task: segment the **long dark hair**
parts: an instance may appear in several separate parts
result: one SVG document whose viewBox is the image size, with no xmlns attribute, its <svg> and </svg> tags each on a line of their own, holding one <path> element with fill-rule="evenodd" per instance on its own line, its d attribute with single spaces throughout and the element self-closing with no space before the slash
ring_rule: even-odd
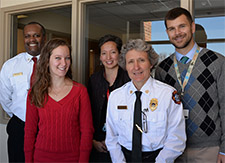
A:
<svg viewBox="0 0 225 163">
<path fill-rule="evenodd" d="M 40 58 L 37 64 L 35 75 L 35 81 L 31 89 L 31 91 L 29 97 L 31 101 L 31 103 L 38 107 L 43 107 L 46 103 L 48 99 L 48 89 L 51 85 L 51 77 L 49 69 L 49 62 L 52 51 L 56 48 L 60 46 L 67 46 L 69 49 L 70 55 L 70 59 L 71 63 L 67 73 L 65 77 L 68 78 L 72 79 L 72 72 L 71 67 L 72 63 L 71 50 L 71 46 L 64 40 L 60 38 L 55 38 L 48 41 L 43 48 L 40 55 Z"/>
</svg>

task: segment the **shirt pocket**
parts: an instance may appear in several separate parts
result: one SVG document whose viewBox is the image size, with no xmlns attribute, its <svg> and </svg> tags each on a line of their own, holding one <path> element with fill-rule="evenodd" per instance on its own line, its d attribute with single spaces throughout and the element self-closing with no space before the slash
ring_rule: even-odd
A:
<svg viewBox="0 0 225 163">
<path fill-rule="evenodd" d="M 121 135 L 119 136 L 126 137 L 130 137 L 131 139 L 132 134 L 131 130 L 132 132 L 133 121 L 132 123 L 130 112 L 127 110 L 119 110 L 118 113 L 118 117 L 116 126 L 117 126 L 119 134 Z"/>
<path fill-rule="evenodd" d="M 149 112 L 147 115 L 148 128 L 148 132 L 152 134 L 152 135 L 157 137 L 160 138 L 160 137 L 165 135 L 167 123 L 166 119 L 166 115 L 162 112 Z"/>
<path fill-rule="evenodd" d="M 27 90 L 28 92 L 29 86 L 29 82 L 27 78 L 27 76 L 23 75 L 17 75 L 19 76 L 14 76 L 10 78 L 11 85 L 12 85 L 14 92 L 15 93 L 19 96 L 27 92 L 22 91 L 24 90 Z"/>
</svg>

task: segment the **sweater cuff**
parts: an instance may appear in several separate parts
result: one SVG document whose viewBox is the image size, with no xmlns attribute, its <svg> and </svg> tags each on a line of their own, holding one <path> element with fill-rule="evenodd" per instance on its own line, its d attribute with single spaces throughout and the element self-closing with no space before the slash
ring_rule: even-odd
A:
<svg viewBox="0 0 225 163">
<path fill-rule="evenodd" d="M 31 151 L 27 152 L 25 152 L 25 161 L 26 163 L 29 162 L 33 162 L 33 152 Z"/>
</svg>

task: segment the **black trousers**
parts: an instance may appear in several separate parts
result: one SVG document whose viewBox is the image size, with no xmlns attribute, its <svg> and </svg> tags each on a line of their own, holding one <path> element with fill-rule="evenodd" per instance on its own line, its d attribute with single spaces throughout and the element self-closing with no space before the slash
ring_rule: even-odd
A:
<svg viewBox="0 0 225 163">
<path fill-rule="evenodd" d="M 24 149 L 24 131 L 25 123 L 17 117 L 15 116 L 13 116 L 9 121 L 7 126 L 8 140 L 8 156 L 9 162 L 25 162 Z"/>
<path fill-rule="evenodd" d="M 93 145 L 92 151 L 90 155 L 90 159 L 89 162 L 92 163 L 102 162 L 103 163 L 110 163 L 112 162 L 111 159 L 109 152 L 108 153 L 98 152 Z"/>
<path fill-rule="evenodd" d="M 147 152 L 142 152 L 142 162 L 155 163 L 155 160 L 159 153 L 162 149 L 162 148 L 155 151 Z M 132 160 L 132 151 L 127 150 L 126 148 L 122 146 L 122 151 L 126 159 L 126 161 L 127 163 L 131 163 L 132 162 L 131 158 Z"/>
</svg>

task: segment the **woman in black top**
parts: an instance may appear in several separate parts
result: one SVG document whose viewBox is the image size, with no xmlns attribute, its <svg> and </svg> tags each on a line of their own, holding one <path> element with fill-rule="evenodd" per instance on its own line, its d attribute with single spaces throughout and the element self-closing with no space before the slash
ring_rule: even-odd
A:
<svg viewBox="0 0 225 163">
<path fill-rule="evenodd" d="M 99 71 L 95 73 L 90 77 L 88 85 L 88 90 L 91 102 L 92 108 L 93 121 L 95 130 L 93 141 L 93 148 L 90 159 L 90 162 L 111 162 L 110 156 L 105 143 L 105 138 L 106 132 L 105 125 L 106 113 L 108 97 L 111 91 L 122 86 L 124 84 L 130 80 L 126 71 L 125 71 L 118 65 L 120 49 L 121 51 L 122 41 L 119 37 L 108 34 L 99 39 L 100 56 L 100 60 L 103 64 L 103 68 Z"/>
</svg>

